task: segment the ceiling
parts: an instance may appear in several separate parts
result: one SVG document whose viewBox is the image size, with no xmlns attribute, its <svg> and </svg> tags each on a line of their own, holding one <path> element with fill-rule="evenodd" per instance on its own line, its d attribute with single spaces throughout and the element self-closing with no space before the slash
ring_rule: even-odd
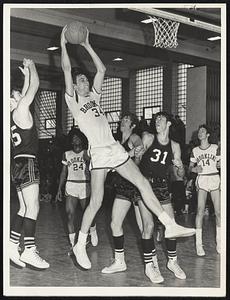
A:
<svg viewBox="0 0 230 300">
<path fill-rule="evenodd" d="M 152 44 L 154 36 L 152 24 L 144 24 L 139 22 L 147 17 L 148 14 L 124 8 L 77 8 L 73 4 L 72 7 L 64 8 L 15 8 L 11 10 L 10 27 L 11 71 L 15 69 L 24 57 L 30 57 L 35 60 L 38 67 L 40 78 L 43 80 L 50 80 L 58 83 L 62 81 L 62 73 L 60 69 L 60 49 L 53 51 L 46 51 L 49 46 L 59 46 L 60 35 L 63 26 L 67 23 L 74 20 L 79 20 L 86 24 L 90 32 L 90 42 L 107 67 L 108 75 L 123 77 L 128 77 L 132 70 L 153 66 L 162 65 L 172 62 L 184 62 L 199 65 L 209 64 L 212 65 L 218 65 L 220 61 L 220 41 L 211 42 L 206 39 L 211 36 L 217 35 L 215 32 L 181 23 L 178 32 L 178 40 L 179 46 L 175 49 L 164 49 L 154 48 Z M 158 10 L 167 13 L 173 13 L 178 17 L 185 16 L 191 20 L 195 19 L 204 22 L 217 26 L 221 26 L 221 13 L 220 8 L 168 8 Z M 81 46 L 69 45 L 68 48 L 72 63 L 76 68 L 83 64 L 90 69 L 91 67 L 89 56 Z M 114 63 L 113 59 L 118 56 L 122 57 L 123 61 Z"/>
</svg>

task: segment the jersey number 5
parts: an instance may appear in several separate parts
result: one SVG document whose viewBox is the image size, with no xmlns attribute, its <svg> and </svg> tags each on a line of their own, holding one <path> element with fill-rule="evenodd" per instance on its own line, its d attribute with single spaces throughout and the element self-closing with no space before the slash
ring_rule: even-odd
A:
<svg viewBox="0 0 230 300">
<path fill-rule="evenodd" d="M 13 131 L 17 129 L 17 127 L 15 125 L 11 127 L 11 133 L 12 141 L 15 147 L 19 145 L 21 145 L 19 144 L 23 141 L 22 140 L 19 133 Z"/>
<path fill-rule="evenodd" d="M 160 160 L 161 154 L 162 152 L 158 149 L 154 149 L 153 152 L 155 154 L 154 156 L 156 157 L 152 157 L 149 159 L 153 162 L 156 162 Z M 165 164 L 165 163 L 167 156 L 168 152 L 164 151 L 166 152 L 163 152 L 163 158 L 160 162 L 161 164 Z"/>
</svg>

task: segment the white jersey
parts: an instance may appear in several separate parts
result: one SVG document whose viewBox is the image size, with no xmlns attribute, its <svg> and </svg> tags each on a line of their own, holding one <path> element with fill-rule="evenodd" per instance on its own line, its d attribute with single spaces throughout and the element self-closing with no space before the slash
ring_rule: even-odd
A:
<svg viewBox="0 0 230 300">
<path fill-rule="evenodd" d="M 86 150 L 84 150 L 78 153 L 73 152 L 75 151 L 69 150 L 71 151 L 66 151 L 63 156 L 62 163 L 68 167 L 68 171 L 67 182 L 69 181 L 74 182 L 89 182 L 90 179 L 89 164 L 90 161 Z"/>
<path fill-rule="evenodd" d="M 191 155 L 190 160 L 192 163 L 196 163 L 197 165 L 202 167 L 202 172 L 198 173 L 198 175 L 203 175 L 214 174 L 218 173 L 217 165 L 217 161 L 220 160 L 220 156 L 218 152 L 218 145 L 214 144 L 210 144 L 208 148 L 206 149 L 201 149 L 199 146 L 194 148 L 192 151 Z"/>
<path fill-rule="evenodd" d="M 76 93 L 72 97 L 65 92 L 65 99 L 68 106 L 81 131 L 84 133 L 88 140 L 89 144 L 91 148 L 98 147 L 102 147 L 110 145 L 115 143 L 109 124 L 105 115 L 103 111 L 100 106 L 99 102 L 102 94 L 98 94 L 93 88 L 88 97 L 78 96 L 78 101 L 76 101 Z"/>
</svg>

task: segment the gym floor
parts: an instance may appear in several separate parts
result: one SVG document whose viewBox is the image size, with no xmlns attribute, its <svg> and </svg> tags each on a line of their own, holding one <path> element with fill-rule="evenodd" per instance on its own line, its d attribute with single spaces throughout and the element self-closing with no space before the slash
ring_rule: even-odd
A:
<svg viewBox="0 0 230 300">
<path fill-rule="evenodd" d="M 101 271 L 103 267 L 111 264 L 113 256 L 112 240 L 110 227 L 111 209 L 111 202 L 108 198 L 103 204 L 97 215 L 96 220 L 99 239 L 99 243 L 97 247 L 93 247 L 89 243 L 87 251 L 92 263 L 92 269 L 88 271 L 84 271 L 79 269 L 74 258 L 68 256 L 69 247 L 68 236 L 66 229 L 65 222 L 64 204 L 53 204 L 45 202 L 41 202 L 39 218 L 38 217 L 36 239 L 40 255 L 50 263 L 50 268 L 44 271 L 38 271 L 28 268 L 20 269 L 13 265 L 10 265 L 10 286 L 13 287 L 167 287 L 220 288 L 220 258 L 215 249 L 215 218 L 212 216 L 204 216 L 204 235 L 203 233 L 204 246 L 206 253 L 206 257 L 197 257 L 195 250 L 194 237 L 182 238 L 178 239 L 178 243 L 177 250 L 179 263 L 187 275 L 187 280 L 178 280 L 166 267 L 166 258 L 164 249 L 164 243 L 155 242 L 156 246 L 160 269 L 165 281 L 160 284 L 155 284 L 151 283 L 144 273 L 144 265 L 141 253 L 140 234 L 135 219 L 133 209 L 130 210 L 124 224 L 125 244 L 125 250 L 127 267 L 127 271 L 121 273 L 111 274 L 102 274 Z M 195 215 L 188 214 L 177 217 L 177 223 L 193 227 Z M 11 216 L 17 209 L 17 199 L 11 200 Z M 80 226 L 81 213 L 79 208 L 76 218 L 77 219 L 76 226 Z"/>
</svg>

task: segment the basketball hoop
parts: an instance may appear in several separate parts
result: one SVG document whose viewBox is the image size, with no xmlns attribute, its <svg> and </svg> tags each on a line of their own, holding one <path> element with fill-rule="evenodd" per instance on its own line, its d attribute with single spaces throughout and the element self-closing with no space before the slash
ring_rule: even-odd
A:
<svg viewBox="0 0 230 300">
<path fill-rule="evenodd" d="M 158 17 L 153 17 L 149 16 L 152 22 L 154 30 L 155 35 L 154 42 L 153 46 L 156 47 L 165 48 L 169 47 L 170 48 L 175 48 L 178 46 L 177 37 L 178 30 L 180 23 L 175 21 L 169 20 L 162 18 Z"/>
</svg>

